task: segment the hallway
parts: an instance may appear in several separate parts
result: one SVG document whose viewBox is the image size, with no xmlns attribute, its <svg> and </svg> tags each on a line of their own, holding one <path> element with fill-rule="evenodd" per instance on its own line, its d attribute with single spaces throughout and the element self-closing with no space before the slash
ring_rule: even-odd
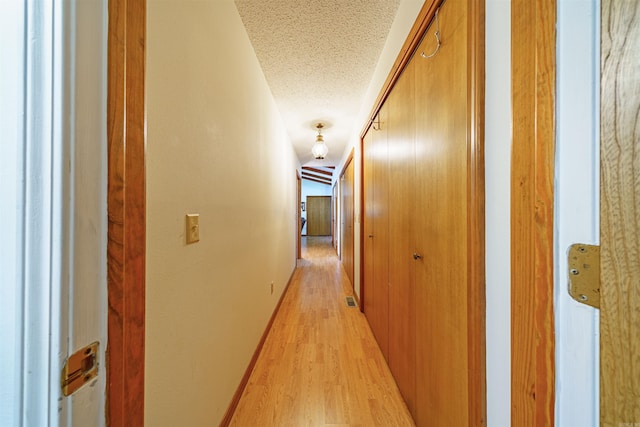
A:
<svg viewBox="0 0 640 427">
<path fill-rule="evenodd" d="M 410 426 L 414 424 L 364 316 L 357 307 L 347 307 L 345 296 L 351 295 L 351 286 L 328 237 L 305 237 L 303 241 L 302 256 L 261 353 L 231 422 L 232 426 L 314 426 L 337 425 L 379 426 Z"/>
</svg>

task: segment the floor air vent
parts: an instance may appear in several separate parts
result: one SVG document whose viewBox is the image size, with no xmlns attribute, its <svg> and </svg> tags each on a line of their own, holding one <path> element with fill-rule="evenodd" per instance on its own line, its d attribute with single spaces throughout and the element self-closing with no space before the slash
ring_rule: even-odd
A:
<svg viewBox="0 0 640 427">
<path fill-rule="evenodd" d="M 351 296 L 347 296 L 346 299 L 346 303 L 348 307 L 355 307 L 357 306 L 355 301 L 353 297 Z"/>
</svg>

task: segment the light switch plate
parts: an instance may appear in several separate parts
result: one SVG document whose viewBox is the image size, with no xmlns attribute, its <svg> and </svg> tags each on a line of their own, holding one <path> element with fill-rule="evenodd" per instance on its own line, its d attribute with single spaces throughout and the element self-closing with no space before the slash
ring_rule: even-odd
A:
<svg viewBox="0 0 640 427">
<path fill-rule="evenodd" d="M 194 243 L 199 241 L 199 214 L 186 214 L 186 244 Z"/>
</svg>

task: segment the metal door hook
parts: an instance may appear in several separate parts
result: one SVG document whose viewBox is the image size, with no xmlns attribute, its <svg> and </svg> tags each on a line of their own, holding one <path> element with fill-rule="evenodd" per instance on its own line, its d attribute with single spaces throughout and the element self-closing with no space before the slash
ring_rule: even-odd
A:
<svg viewBox="0 0 640 427">
<path fill-rule="evenodd" d="M 439 50 L 441 46 L 441 43 L 439 27 L 439 22 L 438 15 L 440 8 L 438 8 L 435 13 L 436 29 L 435 33 L 434 34 L 436 38 L 437 41 L 437 45 L 435 49 L 432 53 L 428 55 L 423 52 L 421 54 L 422 57 L 427 59 L 432 57 L 436 55 Z"/>
</svg>

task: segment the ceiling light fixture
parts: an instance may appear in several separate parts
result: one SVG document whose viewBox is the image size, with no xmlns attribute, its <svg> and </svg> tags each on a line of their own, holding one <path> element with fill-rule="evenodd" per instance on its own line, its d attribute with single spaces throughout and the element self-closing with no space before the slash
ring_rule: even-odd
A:
<svg viewBox="0 0 640 427">
<path fill-rule="evenodd" d="M 321 131 L 324 126 L 322 123 L 318 123 L 315 127 L 317 128 L 318 132 L 315 143 L 312 148 L 312 153 L 315 159 L 324 159 L 328 152 L 328 148 L 324 142 L 323 135 L 322 137 Z"/>
</svg>

